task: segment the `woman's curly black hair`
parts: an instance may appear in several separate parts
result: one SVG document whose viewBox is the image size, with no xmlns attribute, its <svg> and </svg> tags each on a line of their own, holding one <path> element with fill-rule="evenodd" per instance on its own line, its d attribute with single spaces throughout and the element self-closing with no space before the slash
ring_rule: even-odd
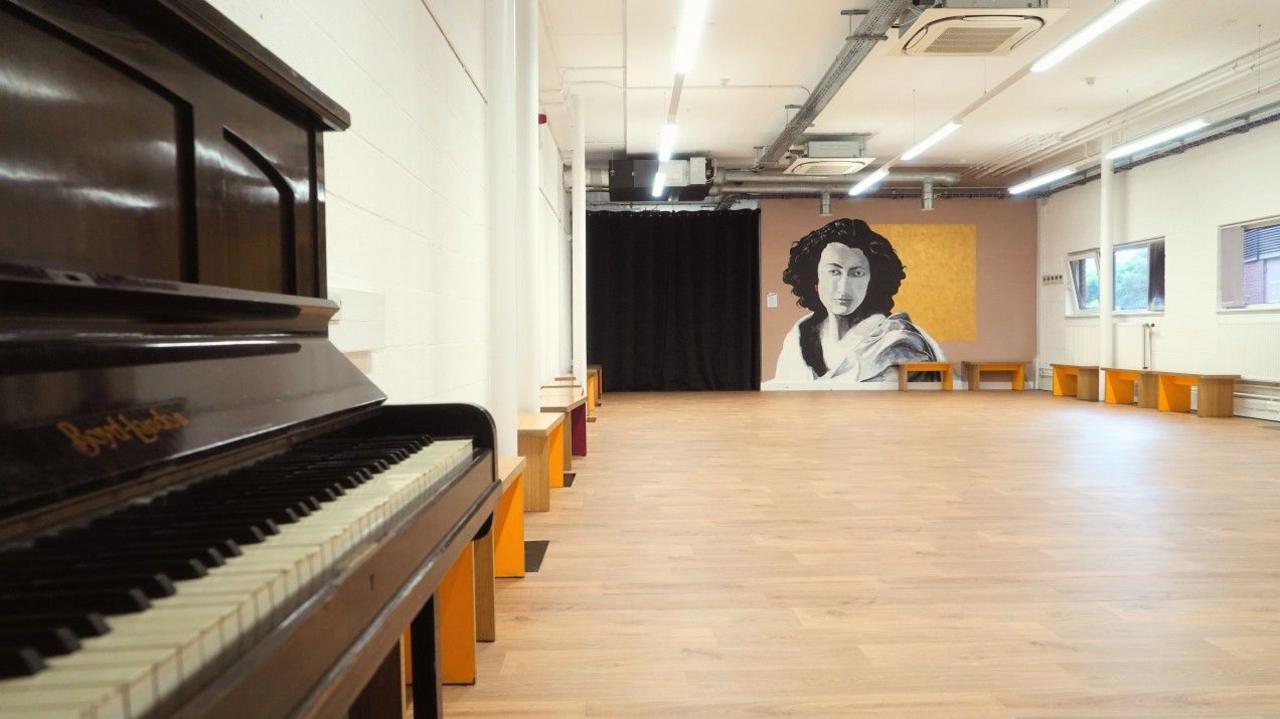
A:
<svg viewBox="0 0 1280 719">
<path fill-rule="evenodd" d="M 819 259 L 826 246 L 834 241 L 862 251 L 868 259 L 870 276 L 865 299 L 852 313 L 852 318 L 856 321 L 875 314 L 889 314 L 894 305 L 894 297 L 906 275 L 904 266 L 889 241 L 884 237 L 872 231 L 865 221 L 858 219 L 837 219 L 806 235 L 791 246 L 789 262 L 781 278 L 791 287 L 798 305 L 813 312 L 816 319 L 826 318 L 826 309 L 821 302 L 817 291 Z"/>
<path fill-rule="evenodd" d="M 838 219 L 806 235 L 792 245 L 788 265 L 783 274 L 783 281 L 790 286 L 799 306 L 809 310 L 814 314 L 800 323 L 799 336 L 802 357 L 819 377 L 828 371 L 821 347 L 819 329 L 828 314 L 818 295 L 818 263 L 825 247 L 834 241 L 862 251 L 868 260 L 870 277 L 864 301 L 849 316 L 855 323 L 874 314 L 888 315 L 894 306 L 894 297 L 906 275 L 904 266 L 889 241 L 873 231 L 864 220 Z"/>
</svg>

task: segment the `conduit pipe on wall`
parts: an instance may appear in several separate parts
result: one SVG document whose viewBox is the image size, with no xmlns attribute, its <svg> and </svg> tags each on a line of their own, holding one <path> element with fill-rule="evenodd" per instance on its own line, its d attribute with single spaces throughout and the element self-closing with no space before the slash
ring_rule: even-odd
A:
<svg viewBox="0 0 1280 719">
<path fill-rule="evenodd" d="M 814 88 L 812 93 L 801 106 L 779 134 L 762 152 L 755 166 L 759 168 L 773 166 L 780 162 L 787 152 L 809 128 L 820 113 L 841 89 L 848 78 L 880 41 L 887 39 L 887 34 L 893 24 L 909 6 L 911 0 L 876 0 L 852 34 L 847 37 L 840 52 Z"/>
<path fill-rule="evenodd" d="M 1096 140 L 1105 134 L 1137 120 L 1167 111 L 1178 105 L 1219 89 L 1227 84 L 1245 79 L 1280 62 L 1280 40 L 1249 52 L 1186 81 L 1151 96 L 1102 119 L 1060 136 L 1043 136 L 1030 143 L 1024 142 L 996 160 L 978 165 L 966 173 L 974 175 L 1001 174 L 1022 170 L 1071 147 Z M 1204 112 L 1211 112 L 1257 95 L 1259 90 L 1273 89 L 1277 81 L 1268 79 L 1265 87 L 1252 87 Z"/>
</svg>

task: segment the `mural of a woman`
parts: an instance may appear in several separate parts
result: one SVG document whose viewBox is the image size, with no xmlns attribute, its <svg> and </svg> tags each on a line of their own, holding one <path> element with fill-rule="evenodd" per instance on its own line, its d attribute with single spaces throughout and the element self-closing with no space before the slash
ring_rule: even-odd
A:
<svg viewBox="0 0 1280 719">
<path fill-rule="evenodd" d="M 838 219 L 810 233 L 793 244 L 783 279 L 797 298 L 797 304 L 811 312 L 794 325 L 783 340 L 774 381 L 789 382 L 820 381 L 861 382 L 895 380 L 898 361 L 946 361 L 941 347 L 922 329 L 913 324 L 906 313 L 891 314 L 895 296 L 906 276 L 905 268 L 888 239 L 876 233 L 862 220 Z"/>
</svg>

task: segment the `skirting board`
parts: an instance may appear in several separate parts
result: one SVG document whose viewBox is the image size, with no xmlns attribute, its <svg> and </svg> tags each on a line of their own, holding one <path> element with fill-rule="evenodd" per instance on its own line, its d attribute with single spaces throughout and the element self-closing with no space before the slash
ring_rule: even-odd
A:
<svg viewBox="0 0 1280 719">
<path fill-rule="evenodd" d="M 760 391 L 899 391 L 897 381 L 884 382 L 779 382 L 770 380 L 761 384 Z M 1008 381 L 982 381 L 979 390 L 1010 390 Z M 920 390 L 941 390 L 941 382 L 911 382 L 909 391 Z M 956 376 L 954 380 L 954 391 L 967 391 L 968 387 L 965 381 Z M 1023 384 L 1025 389 L 1036 390 L 1035 382 L 1028 381 Z"/>
</svg>

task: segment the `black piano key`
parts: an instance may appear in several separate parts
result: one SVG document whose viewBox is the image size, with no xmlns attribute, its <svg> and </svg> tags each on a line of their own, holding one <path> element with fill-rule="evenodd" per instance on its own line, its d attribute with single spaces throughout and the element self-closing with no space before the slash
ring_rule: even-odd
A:
<svg viewBox="0 0 1280 719">
<path fill-rule="evenodd" d="M 39 577 L 72 574 L 79 576 L 111 576 L 127 574 L 150 573 L 162 574 L 174 580 L 196 579 L 207 575 L 205 564 L 193 559 L 156 559 L 151 557 L 133 558 L 96 558 L 79 555 L 69 556 L 63 555 L 56 557 L 45 557 L 41 563 L 14 568 L 0 567 L 6 576 L 21 577 Z"/>
<path fill-rule="evenodd" d="M 6 591 L 0 594 L 0 612 L 14 615 L 25 612 L 44 613 L 51 611 L 95 611 L 106 616 L 140 612 L 150 607 L 150 601 L 139 589 L 114 589 L 92 590 L 81 590 L 38 592 L 18 592 Z"/>
<path fill-rule="evenodd" d="M 110 627 L 103 615 L 95 612 L 83 612 L 85 613 L 47 614 L 25 614 L 21 616 L 12 616 L 0 617 L 0 629 L 45 628 L 67 628 L 81 638 L 103 636 L 110 632 Z"/>
<path fill-rule="evenodd" d="M 196 560 L 206 568 L 223 566 L 226 560 L 220 551 L 206 544 L 202 546 L 154 547 L 149 546 L 120 547 L 107 550 L 84 547 L 67 548 L 63 547 L 33 553 L 29 561 L 52 561 L 56 562 L 81 561 L 91 563 L 96 560 L 123 562 L 137 562 L 140 566 L 151 560 L 162 561 L 181 561 Z"/>
<path fill-rule="evenodd" d="M 54 578 L 25 579 L 9 580 L 8 578 L 0 579 L 0 593 L 37 591 L 71 591 L 85 589 L 140 589 L 148 598 L 161 598 L 175 595 L 176 591 L 172 581 L 164 574 L 132 574 L 128 575 L 87 576 L 72 575 Z"/>
<path fill-rule="evenodd" d="M 11 678 L 34 675 L 46 667 L 44 660 L 37 650 L 28 646 L 0 646 L 0 678 Z"/>
<path fill-rule="evenodd" d="M 50 629 L 38 628 L 0 628 L 0 646 L 27 646 L 36 650 L 45 657 L 66 655 L 80 649 L 79 637 L 68 628 L 59 627 Z"/>
<path fill-rule="evenodd" d="M 127 524 L 119 524 L 93 525 L 81 531 L 79 536 L 103 538 L 104 543 L 110 546 L 117 546 L 122 542 L 140 539 L 145 543 L 163 544 L 171 540 L 182 541 L 194 540 L 207 541 L 233 540 L 238 544 L 253 544 L 265 541 L 266 536 L 256 525 L 238 526 L 231 525 L 222 527 L 205 525 L 197 526 L 176 525 L 165 523 L 132 522 Z"/>
</svg>

